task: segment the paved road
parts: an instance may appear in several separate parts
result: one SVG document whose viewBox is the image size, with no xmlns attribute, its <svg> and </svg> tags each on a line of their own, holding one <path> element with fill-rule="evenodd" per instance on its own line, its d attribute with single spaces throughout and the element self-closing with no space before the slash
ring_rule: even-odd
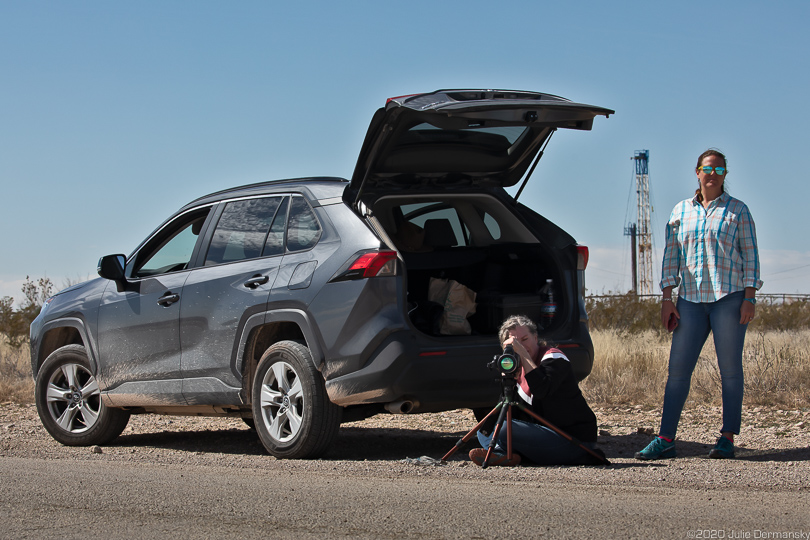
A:
<svg viewBox="0 0 810 540">
<path fill-rule="evenodd" d="M 334 471 L 311 471 L 303 475 L 294 471 L 174 464 L 115 463 L 78 459 L 3 458 L 0 463 L 3 486 L 0 497 L 3 538 L 221 538 L 430 538 L 694 538 L 689 531 L 705 529 L 695 536 L 721 538 L 748 532 L 751 538 L 764 538 L 767 532 L 802 532 L 809 535 L 807 496 L 789 492 L 749 492 L 734 489 L 710 490 L 692 488 L 609 486 L 495 479 L 481 473 L 476 479 L 421 476 L 392 478 Z"/>
<path fill-rule="evenodd" d="M 458 452 L 444 466 L 417 466 L 402 458 L 444 455 L 474 421 L 468 411 L 432 415 L 383 417 L 343 426 L 332 450 L 320 460 L 277 460 L 266 454 L 255 434 L 238 419 L 134 416 L 124 434 L 99 452 L 59 445 L 44 431 L 33 407 L 0 403 L 0 539 L 42 538 L 66 540 L 76 538 L 370 538 L 379 539 L 428 538 L 810 538 L 810 433 L 808 417 L 782 411 L 760 411 L 747 422 L 746 442 L 735 461 L 706 459 L 712 440 L 704 421 L 694 414 L 685 421 L 678 459 L 644 463 L 632 459 L 632 452 L 647 443 L 649 435 L 636 434 L 636 428 L 650 424 L 654 415 L 600 411 L 603 431 L 599 441 L 613 463 L 610 467 L 520 467 L 479 469 Z"/>
</svg>

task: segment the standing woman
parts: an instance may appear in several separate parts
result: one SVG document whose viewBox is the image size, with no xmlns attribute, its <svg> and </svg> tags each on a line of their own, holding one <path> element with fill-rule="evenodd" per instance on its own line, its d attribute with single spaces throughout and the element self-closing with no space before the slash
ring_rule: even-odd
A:
<svg viewBox="0 0 810 540">
<path fill-rule="evenodd" d="M 696 169 L 699 186 L 693 198 L 680 202 L 673 210 L 666 228 L 666 245 L 663 260 L 661 287 L 663 291 L 661 321 L 673 334 L 659 435 L 634 457 L 647 460 L 676 457 L 676 451 L 674 439 L 682 410 L 689 392 L 691 377 L 701 351 L 710 331 L 713 335 L 722 387 L 723 423 L 717 443 L 708 455 L 713 458 L 734 458 L 734 435 L 740 431 L 744 383 L 743 378 L 742 355 L 747 326 L 755 317 L 755 293 L 761 286 L 759 260 L 754 222 L 746 205 L 725 192 L 724 181 L 728 173 L 725 155 L 714 149 L 709 149 L 699 156 Z M 677 307 L 672 297 L 673 288 L 680 285 Z"/>
</svg>

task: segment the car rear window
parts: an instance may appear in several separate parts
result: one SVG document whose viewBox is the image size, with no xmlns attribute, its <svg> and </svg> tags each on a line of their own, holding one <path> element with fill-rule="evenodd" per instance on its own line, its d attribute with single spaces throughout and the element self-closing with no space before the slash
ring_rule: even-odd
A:
<svg viewBox="0 0 810 540">
<path fill-rule="evenodd" d="M 303 197 L 297 196 L 293 196 L 291 204 L 287 228 L 287 251 L 291 252 L 305 250 L 315 246 L 321 235 L 321 227 L 312 209 Z"/>
<path fill-rule="evenodd" d="M 433 143 L 440 144 L 444 142 L 455 144 L 468 144 L 490 148 L 491 150 L 500 151 L 510 148 L 529 128 L 522 126 L 498 126 L 494 127 L 477 125 L 471 125 L 464 128 L 443 128 L 427 123 L 422 123 L 412 127 L 399 141 L 399 145 Z"/>
<path fill-rule="evenodd" d="M 271 223 L 280 205 L 281 197 L 265 198 L 234 201 L 227 203 L 214 232 L 206 258 L 205 266 L 244 260 L 261 256 Z"/>
</svg>

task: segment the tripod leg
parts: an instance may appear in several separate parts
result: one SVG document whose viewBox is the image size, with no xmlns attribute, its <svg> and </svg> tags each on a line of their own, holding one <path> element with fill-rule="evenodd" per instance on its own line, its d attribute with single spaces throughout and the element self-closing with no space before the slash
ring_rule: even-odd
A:
<svg viewBox="0 0 810 540">
<path fill-rule="evenodd" d="M 513 456 L 512 433 L 512 409 L 511 404 L 507 406 L 507 416 L 506 420 L 507 424 L 507 459 L 511 460 Z"/>
<path fill-rule="evenodd" d="M 453 448 L 444 456 L 441 458 L 444 462 L 454 453 L 472 438 L 479 431 L 481 427 L 490 417 L 503 408 L 505 402 L 499 402 L 487 415 L 462 438 L 458 440 Z"/>
<path fill-rule="evenodd" d="M 508 402 L 503 402 L 500 404 L 501 408 L 488 448 L 485 458 L 481 465 L 483 469 L 487 468 L 488 463 L 498 439 L 505 417 L 511 418 L 511 404 Z M 507 426 L 508 446 L 511 446 L 511 421 Z M 509 449 L 509 457 L 511 460 L 511 449 Z"/>
</svg>

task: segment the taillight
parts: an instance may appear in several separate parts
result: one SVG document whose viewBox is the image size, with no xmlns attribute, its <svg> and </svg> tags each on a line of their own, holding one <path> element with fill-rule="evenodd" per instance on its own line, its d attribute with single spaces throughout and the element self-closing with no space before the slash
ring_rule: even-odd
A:
<svg viewBox="0 0 810 540">
<path fill-rule="evenodd" d="M 394 101 L 400 101 L 413 96 L 420 95 L 418 94 L 407 94 L 409 95 L 405 95 L 388 98 L 386 101 L 386 105 L 391 102 Z"/>
<path fill-rule="evenodd" d="M 577 251 L 578 255 L 577 268 L 579 270 L 585 270 L 587 266 L 589 258 L 589 251 L 587 246 L 577 245 Z"/>
<path fill-rule="evenodd" d="M 397 253 L 394 251 L 374 251 L 361 254 L 343 271 L 338 273 L 331 281 L 340 281 L 377 277 L 392 276 L 397 275 Z"/>
</svg>

